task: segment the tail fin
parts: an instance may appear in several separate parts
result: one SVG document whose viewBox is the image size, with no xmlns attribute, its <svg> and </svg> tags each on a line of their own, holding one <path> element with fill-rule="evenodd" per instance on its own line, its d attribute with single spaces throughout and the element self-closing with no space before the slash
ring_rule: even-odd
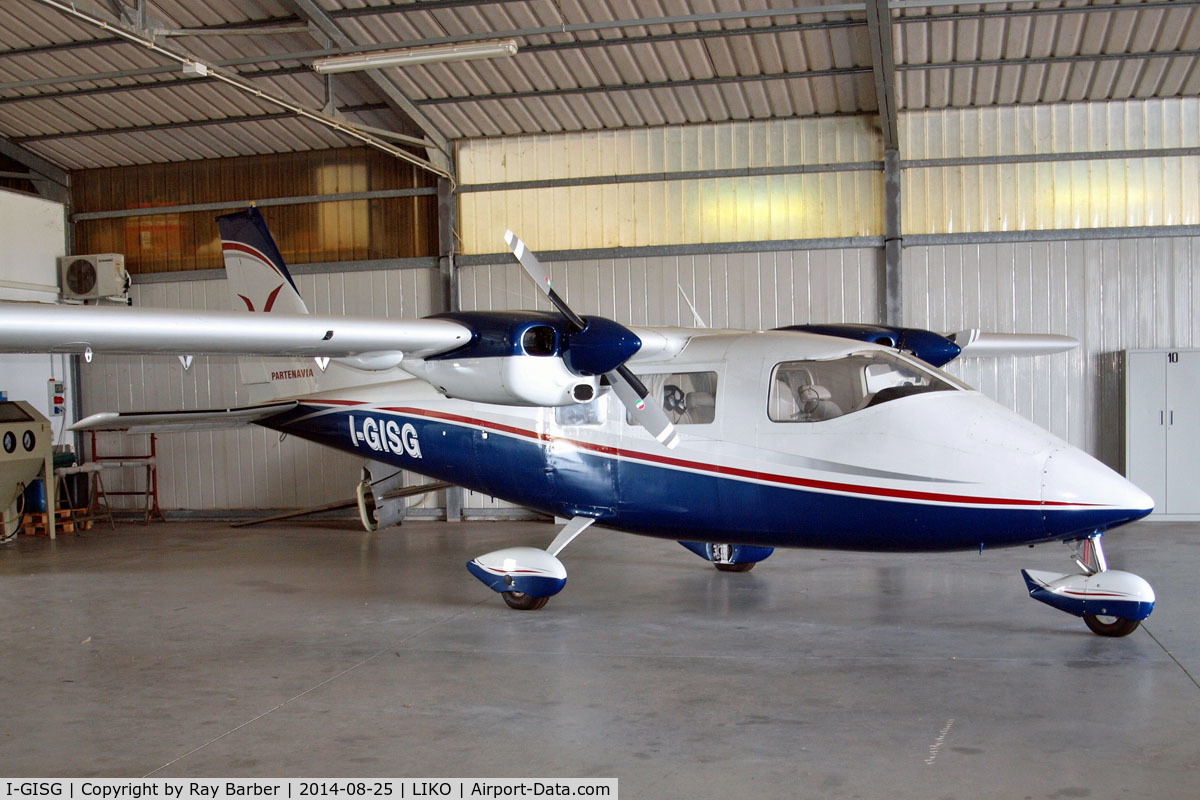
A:
<svg viewBox="0 0 1200 800">
<path fill-rule="evenodd" d="M 261 214 L 256 207 L 251 206 L 245 210 L 217 217 L 226 269 L 233 297 L 235 309 L 245 308 L 252 312 L 271 312 L 307 314 L 308 310 Z"/>
<path fill-rule="evenodd" d="M 259 210 L 252 206 L 245 210 L 217 217 L 225 264 L 235 310 L 259 313 L 308 314 L 308 310 Z M 280 398 L 313 393 L 322 388 L 324 366 L 309 358 L 279 358 L 243 357 L 238 359 L 241 382 L 247 387 L 252 402 L 260 403 Z"/>
</svg>

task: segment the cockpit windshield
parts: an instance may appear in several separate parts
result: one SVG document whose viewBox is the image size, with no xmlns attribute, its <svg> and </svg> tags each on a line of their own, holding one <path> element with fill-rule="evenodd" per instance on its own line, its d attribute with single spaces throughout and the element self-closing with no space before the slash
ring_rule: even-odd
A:
<svg viewBox="0 0 1200 800">
<path fill-rule="evenodd" d="M 816 422 L 831 419 L 876 405 L 916 394 L 934 391 L 950 391 L 962 388 L 942 373 L 887 351 L 865 351 L 827 360 L 791 361 L 777 364 L 772 375 L 768 406 L 769 419 L 776 422 Z"/>
</svg>

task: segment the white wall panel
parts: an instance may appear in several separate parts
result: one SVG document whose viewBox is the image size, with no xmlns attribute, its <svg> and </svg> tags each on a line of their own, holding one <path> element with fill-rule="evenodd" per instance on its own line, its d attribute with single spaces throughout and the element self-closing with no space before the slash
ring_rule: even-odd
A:
<svg viewBox="0 0 1200 800">
<path fill-rule="evenodd" d="M 904 302 L 906 324 L 947 332 L 975 326 L 1001 332 L 1061 333 L 1076 337 L 1082 345 L 1072 352 L 1039 358 L 973 359 L 950 365 L 949 372 L 1116 468 L 1121 466 L 1123 416 L 1120 351 L 1137 348 L 1188 348 L 1200 345 L 1200 285 L 1195 265 L 1200 262 L 1200 237 L 908 247 L 904 253 Z"/>
<path fill-rule="evenodd" d="M 65 210 L 62 204 L 15 192 L 0 190 L 0 300 L 54 302 L 58 301 L 58 278 L 57 257 L 64 254 L 66 245 Z M 69 359 L 61 355 L 0 354 L 0 389 L 9 399 L 29 402 L 53 422 L 55 444 L 69 443 L 72 437 L 64 428 L 73 422 L 72 405 L 74 388 L 69 371 Z M 47 384 L 51 379 L 66 383 L 67 397 L 66 414 L 52 417 Z"/>
<path fill-rule="evenodd" d="M 902 172 L 903 230 L 907 234 L 1200 224 L 1200 156 L 1125 158 L 1032 163 L 906 168 Z M 1050 154 L 1200 147 L 1200 99 L 1190 98 L 909 112 L 900 116 L 902 155 L 904 160 Z"/>
<path fill-rule="evenodd" d="M 463 252 L 470 254 L 501 252 L 503 231 L 514 229 L 535 249 L 548 250 L 876 235 L 883 233 L 882 178 L 878 170 L 520 189 L 468 193 L 460 199 Z M 839 117 L 487 139 L 460 142 L 458 153 L 461 184 L 485 184 L 705 170 L 809 165 L 882 160 L 879 134 L 869 117 Z"/>
<path fill-rule="evenodd" d="M 879 322 L 879 284 L 882 257 L 876 248 L 847 249 L 546 262 L 556 288 L 579 313 L 604 315 L 625 324 L 695 326 L 685 293 L 708 326 L 757 329 L 809 322 L 844 321 Z M 463 268 L 460 272 L 460 299 L 463 310 L 527 308 L 552 309 L 548 302 L 514 263 Z"/>
</svg>

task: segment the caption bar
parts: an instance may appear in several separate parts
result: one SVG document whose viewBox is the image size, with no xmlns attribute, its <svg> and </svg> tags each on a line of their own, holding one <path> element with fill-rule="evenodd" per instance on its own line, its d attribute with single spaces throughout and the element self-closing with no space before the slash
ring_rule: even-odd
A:
<svg viewBox="0 0 1200 800">
<path fill-rule="evenodd" d="M 149 798 L 172 800 L 251 798 L 281 798 L 288 800 L 307 798 L 387 798 L 391 800 L 408 800 L 412 798 L 486 798 L 522 800 L 529 798 L 564 797 L 617 799 L 618 779 L 528 779 L 232 779 L 7 779 L 0 782 L 6 798 L 65 798 L 69 800 L 142 800 Z"/>
</svg>

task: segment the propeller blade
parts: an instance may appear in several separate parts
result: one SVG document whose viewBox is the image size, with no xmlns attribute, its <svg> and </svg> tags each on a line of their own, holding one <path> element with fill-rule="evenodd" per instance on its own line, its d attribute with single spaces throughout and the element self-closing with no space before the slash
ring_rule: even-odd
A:
<svg viewBox="0 0 1200 800">
<path fill-rule="evenodd" d="M 652 398 L 648 403 L 649 391 L 636 375 L 622 365 L 615 370 L 604 374 L 612 388 L 634 419 L 658 441 L 668 448 L 673 449 L 679 444 L 679 438 L 677 432 L 663 410 Z"/>
<path fill-rule="evenodd" d="M 655 439 L 669 448 L 678 446 L 679 438 L 675 428 L 656 401 L 647 402 L 649 391 L 636 375 L 622 364 L 603 374 L 634 420 L 648 431 Z M 506 230 L 504 237 L 507 244 L 526 272 L 546 295 L 554 306 L 570 323 L 578 331 L 584 331 L 588 326 L 586 322 L 571 310 L 564 300 L 554 291 L 549 273 L 519 237 L 510 230 Z"/>
<path fill-rule="evenodd" d="M 566 303 L 553 289 L 550 275 L 540 262 L 519 237 L 510 230 L 506 230 L 504 237 L 506 242 L 527 273 L 546 295 L 557 310 L 564 315 L 576 330 L 582 330 L 587 327 L 586 322 L 568 307 Z"/>
</svg>

